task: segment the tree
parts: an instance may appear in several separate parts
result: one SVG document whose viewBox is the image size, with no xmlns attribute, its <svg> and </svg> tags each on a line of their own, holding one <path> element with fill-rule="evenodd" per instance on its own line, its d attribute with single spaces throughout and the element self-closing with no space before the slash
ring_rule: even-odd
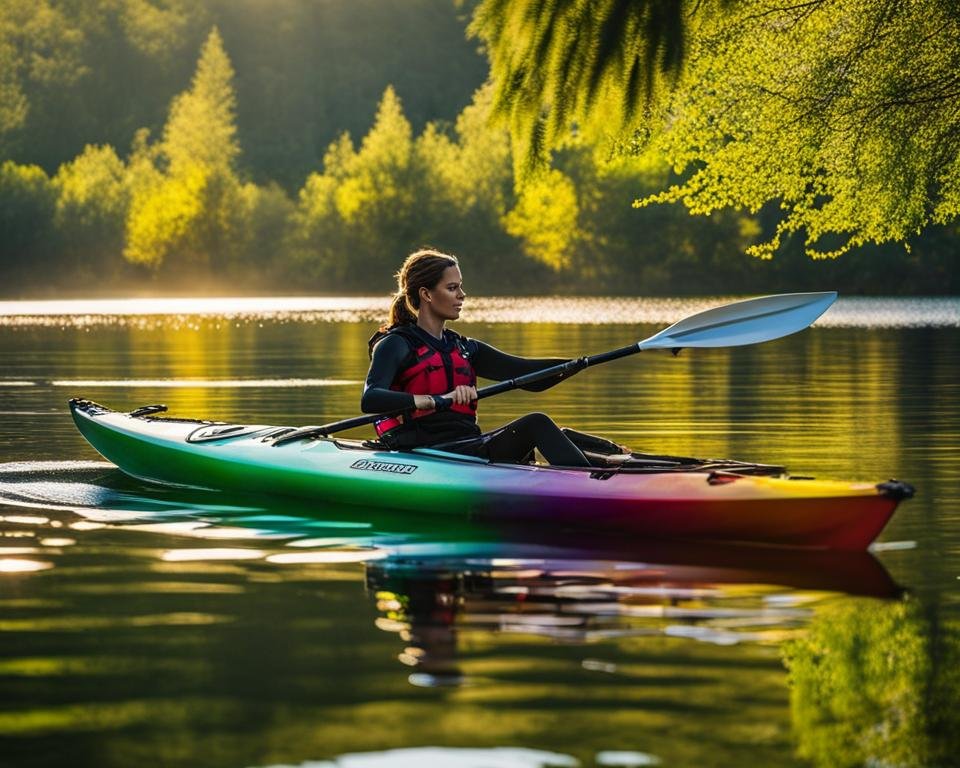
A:
<svg viewBox="0 0 960 768">
<path fill-rule="evenodd" d="M 517 175 L 522 178 L 549 160 L 549 152 L 568 138 L 572 122 L 608 125 L 614 132 L 631 129 L 643 106 L 643 98 L 652 95 L 660 73 L 677 74 L 684 54 L 684 19 L 694 7 L 688 0 L 654 0 L 638 3 L 633 0 L 604 0 L 600 2 L 572 2 L 549 0 L 532 5 L 524 0 L 484 0 L 476 9 L 468 32 L 484 40 L 491 62 L 491 72 L 495 84 L 494 113 L 509 125 L 515 142 L 514 153 Z M 598 120 L 598 107 L 611 105 Z"/>
<path fill-rule="evenodd" d="M 960 17 L 953 0 L 812 0 L 802 3 L 753 0 L 699 7 L 689 3 L 634 3 L 617 0 L 580 4 L 549 0 L 534 14 L 522 0 L 485 0 L 478 9 L 471 29 L 487 43 L 497 89 L 496 112 L 507 121 L 524 157 L 542 161 L 569 137 L 571 124 L 621 151 L 659 150 L 682 177 L 664 193 L 643 198 L 639 203 L 681 201 L 697 214 L 729 207 L 757 212 L 767 203 L 781 206 L 781 221 L 769 241 L 753 248 L 754 255 L 770 257 L 787 233 L 805 236 L 811 256 L 836 256 L 867 243 L 905 242 L 930 224 L 950 222 L 960 216 L 960 116 L 955 107 L 960 91 Z"/>
<path fill-rule="evenodd" d="M 176 176 L 196 166 L 202 166 L 209 172 L 232 173 L 240 149 L 236 133 L 236 99 L 233 87 L 234 72 L 218 29 L 214 27 L 204 43 L 190 89 L 175 97 L 170 107 L 169 116 L 163 131 L 163 153 L 169 165 L 169 174 Z"/>
<path fill-rule="evenodd" d="M 455 130 L 431 122 L 416 139 L 392 87 L 384 92 L 374 124 L 357 150 L 346 133 L 326 150 L 323 172 L 310 175 L 300 193 L 295 221 L 296 262 L 323 287 L 343 286 L 369 289 L 371 276 L 378 275 L 386 287 L 390 274 L 409 249 L 426 244 L 471 256 L 471 284 L 503 285 L 503 276 L 509 269 L 514 287 L 520 286 L 525 269 L 535 262 L 525 258 L 518 240 L 503 231 L 503 218 L 513 201 L 508 137 L 504 131 L 492 131 L 487 127 L 490 93 L 488 87 L 477 90 L 472 104 L 458 117 Z"/>
<path fill-rule="evenodd" d="M 88 145 L 80 156 L 60 167 L 53 180 L 57 196 L 54 220 L 67 250 L 78 267 L 94 261 L 96 266 L 107 264 L 117 257 L 122 250 L 124 223 L 129 205 L 129 186 L 127 182 L 127 168 L 112 147 Z"/>
<path fill-rule="evenodd" d="M 0 166 L 0 233 L 0 264 L 7 286 L 28 281 L 31 275 L 42 270 L 52 261 L 57 249 L 52 226 L 56 194 L 50 179 L 42 169 L 37 166 L 18 165 L 11 161 L 5 161 Z"/>
<path fill-rule="evenodd" d="M 66 13 L 47 0 L 5 0 L 0 5 L 0 156 L 8 156 L 27 136 L 27 130 L 31 128 L 34 133 L 53 130 L 56 114 L 35 114 L 46 96 L 67 92 L 89 72 L 82 60 L 83 31 L 71 23 Z"/>
<path fill-rule="evenodd" d="M 578 227 L 578 211 L 577 190 L 572 180 L 560 171 L 552 169 L 543 172 L 524 186 L 516 205 L 503 220 L 506 232 L 523 241 L 526 253 L 557 271 L 569 267 L 582 234 Z"/>
<path fill-rule="evenodd" d="M 330 145 L 325 156 L 323 174 L 311 174 L 300 193 L 296 217 L 298 261 L 323 284 L 338 284 L 356 288 L 369 284 L 371 274 L 400 259 L 404 245 L 416 241 L 419 230 L 419 203 L 416 185 L 425 175 L 425 169 L 419 166 L 410 124 L 403 113 L 401 102 L 392 88 L 388 87 L 382 96 L 373 125 L 357 151 L 347 133 Z"/>
<path fill-rule="evenodd" d="M 522 242 L 505 231 L 503 219 L 514 203 L 509 136 L 505 130 L 489 128 L 492 88 L 484 85 L 474 93 L 472 101 L 458 117 L 453 132 L 441 124 L 429 124 L 416 142 L 415 150 L 425 174 L 420 184 L 422 231 L 419 242 L 432 244 L 469 258 L 469 285 L 474 286 L 490 286 L 502 290 L 505 275 L 510 275 L 510 284 L 516 289 L 523 286 L 529 273 L 541 274 L 550 270 L 523 256 Z"/>
<path fill-rule="evenodd" d="M 243 205 L 240 184 L 235 173 L 235 162 L 240 150 L 236 135 L 233 71 L 218 30 L 214 27 L 204 44 L 190 88 L 173 99 L 161 143 L 152 154 L 142 150 L 140 164 L 147 163 L 138 176 L 140 183 L 134 189 L 127 225 L 127 243 L 124 254 L 129 261 L 157 267 L 173 255 L 186 264 L 229 263 L 230 255 L 235 255 Z"/>
</svg>

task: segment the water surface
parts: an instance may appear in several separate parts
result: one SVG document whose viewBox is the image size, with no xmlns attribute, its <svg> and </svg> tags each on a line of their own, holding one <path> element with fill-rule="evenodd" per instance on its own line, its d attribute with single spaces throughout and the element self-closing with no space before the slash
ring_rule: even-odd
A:
<svg viewBox="0 0 960 768">
<path fill-rule="evenodd" d="M 918 486 L 918 497 L 902 506 L 870 555 L 844 556 L 644 541 L 563 531 L 491 530 L 456 519 L 421 519 L 365 509 L 160 488 L 128 479 L 96 455 L 73 428 L 64 401 L 80 395 L 122 410 L 162 401 L 177 415 L 259 423 L 314 424 L 354 415 L 366 366 L 365 342 L 385 304 L 380 300 L 233 300 L 180 306 L 2 303 L 0 326 L 0 765 L 343 766 L 739 765 L 951 764 L 957 752 L 958 587 L 960 579 L 960 313 L 957 300 L 842 300 L 808 332 L 752 348 L 645 354 L 585 372 L 544 394 L 514 393 L 483 401 L 480 421 L 489 428 L 536 408 L 575 429 L 597 432 L 640 449 L 787 464 L 796 474 L 868 480 L 904 478 Z M 718 300 L 493 299 L 476 301 L 457 329 L 519 354 L 569 357 L 622 346 Z"/>
</svg>

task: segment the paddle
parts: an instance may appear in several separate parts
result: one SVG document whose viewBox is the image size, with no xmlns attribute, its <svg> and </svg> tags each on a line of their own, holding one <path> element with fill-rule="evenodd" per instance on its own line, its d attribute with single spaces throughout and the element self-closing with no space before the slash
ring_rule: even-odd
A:
<svg viewBox="0 0 960 768">
<path fill-rule="evenodd" d="M 477 398 L 482 399 L 563 374 L 571 374 L 579 370 L 651 349 L 669 349 L 677 352 L 683 348 L 727 347 L 753 344 L 773 340 L 805 329 L 824 313 L 837 298 L 837 291 L 826 292 L 783 294 L 754 298 L 717 307 L 694 314 L 643 340 L 615 350 L 575 359 L 478 389 Z M 322 437 L 375 422 L 379 419 L 406 413 L 413 409 L 361 416 L 318 426 L 304 427 L 279 437 L 273 442 L 275 446 L 311 437 Z M 447 408 L 453 402 L 447 399 L 444 404 Z"/>
</svg>

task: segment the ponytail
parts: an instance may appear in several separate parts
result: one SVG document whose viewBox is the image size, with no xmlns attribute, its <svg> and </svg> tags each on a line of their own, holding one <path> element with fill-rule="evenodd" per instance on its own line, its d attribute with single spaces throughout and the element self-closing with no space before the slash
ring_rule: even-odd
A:
<svg viewBox="0 0 960 768">
<path fill-rule="evenodd" d="M 410 304 L 408 297 L 405 293 L 397 293 L 394 297 L 390 309 L 388 322 L 385 328 L 391 328 L 404 323 L 416 323 L 418 318 L 414 308 Z"/>
<path fill-rule="evenodd" d="M 419 290 L 423 287 L 432 289 L 439 283 L 447 267 L 458 266 L 457 258 L 432 249 L 422 249 L 408 256 L 395 276 L 397 280 L 397 291 L 394 295 L 390 308 L 388 319 L 368 341 L 368 351 L 371 356 L 373 348 L 377 342 L 393 328 L 406 323 L 416 323 L 420 302 Z"/>
</svg>

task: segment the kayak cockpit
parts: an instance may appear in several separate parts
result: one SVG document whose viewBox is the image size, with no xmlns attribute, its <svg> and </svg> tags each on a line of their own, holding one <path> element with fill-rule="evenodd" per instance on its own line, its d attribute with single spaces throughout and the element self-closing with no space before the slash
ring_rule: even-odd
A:
<svg viewBox="0 0 960 768">
<path fill-rule="evenodd" d="M 557 469 L 585 471 L 598 479 L 607 479 L 616 474 L 641 474 L 702 472 L 762 476 L 780 476 L 787 472 L 783 466 L 724 459 L 707 459 L 636 452 L 627 447 L 599 436 L 564 428 L 564 433 L 586 455 L 591 467 L 552 467 Z M 140 407 L 126 414 L 130 418 L 144 421 L 197 425 L 184 439 L 187 444 L 220 443 L 250 438 L 275 447 L 299 441 L 324 441 L 346 451 L 384 451 L 389 449 L 378 441 L 335 438 L 319 434 L 314 427 L 289 427 L 234 424 L 222 421 L 180 418 L 160 415 L 168 409 L 160 403 Z M 485 458 L 425 447 L 413 449 L 408 452 L 459 462 L 490 464 Z M 76 398 L 70 401 L 71 408 L 92 417 L 115 413 L 111 409 L 86 399 Z"/>
</svg>

